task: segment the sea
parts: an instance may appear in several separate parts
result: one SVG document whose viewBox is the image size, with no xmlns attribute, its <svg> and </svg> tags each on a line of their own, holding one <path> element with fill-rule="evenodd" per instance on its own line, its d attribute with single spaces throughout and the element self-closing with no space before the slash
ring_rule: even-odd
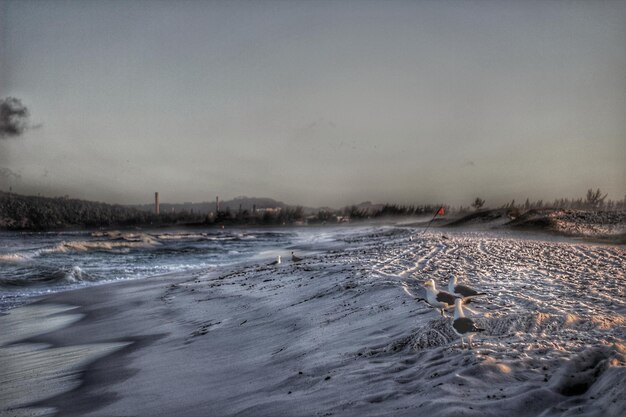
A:
<svg viewBox="0 0 626 417">
<path fill-rule="evenodd" d="M 143 279 L 165 274 L 215 268 L 257 259 L 272 259 L 281 254 L 285 256 L 290 254 L 289 249 L 311 238 L 312 234 L 294 229 L 235 229 L 231 230 L 213 229 L 202 230 L 198 229 L 165 229 L 146 231 L 85 231 L 26 233 L 0 232 L 0 311 L 5 311 L 28 302 L 34 297 L 88 286 L 101 285 L 122 280 Z"/>
</svg>

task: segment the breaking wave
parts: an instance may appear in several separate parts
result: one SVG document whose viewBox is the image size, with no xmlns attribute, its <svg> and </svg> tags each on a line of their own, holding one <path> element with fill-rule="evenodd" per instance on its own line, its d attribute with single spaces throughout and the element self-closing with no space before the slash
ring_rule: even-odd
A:
<svg viewBox="0 0 626 417">
<path fill-rule="evenodd" d="M 3 279 L 0 286 L 6 288 L 17 287 L 46 286 L 58 284 L 74 284 L 84 282 L 92 282 L 97 280 L 78 266 L 73 266 L 69 268 L 55 269 L 42 269 L 36 274 L 22 275 L 7 279 Z"/>
<path fill-rule="evenodd" d="M 30 257 L 24 254 L 20 253 L 9 253 L 7 254 L 0 254 L 0 262 L 22 262 L 26 261 L 30 259 Z"/>
<path fill-rule="evenodd" d="M 158 246 L 158 242 L 146 241 L 128 242 L 130 241 L 63 241 L 51 247 L 25 251 L 10 253 L 0 254 L 0 262 L 23 262 L 31 260 L 39 256 L 47 254 L 74 252 L 101 251 L 113 251 L 127 249 L 145 249 Z"/>
<path fill-rule="evenodd" d="M 102 250 L 106 251 L 123 248 L 148 248 L 159 244 L 157 241 L 151 240 L 142 240 L 140 241 L 75 241 L 63 242 L 50 249 L 45 249 L 44 252 L 56 252 L 79 251 Z"/>
<path fill-rule="evenodd" d="M 297 238 L 297 234 L 288 231 L 250 230 L 233 229 L 228 231 L 204 230 L 183 230 L 168 229 L 152 231 L 109 231 L 14 234 L 6 233 L 0 236 L 0 311 L 6 308 L 12 308 L 30 297 L 98 283 L 129 279 L 141 279 L 157 275 L 210 268 L 252 258 L 265 251 L 280 247 L 287 247 Z"/>
</svg>

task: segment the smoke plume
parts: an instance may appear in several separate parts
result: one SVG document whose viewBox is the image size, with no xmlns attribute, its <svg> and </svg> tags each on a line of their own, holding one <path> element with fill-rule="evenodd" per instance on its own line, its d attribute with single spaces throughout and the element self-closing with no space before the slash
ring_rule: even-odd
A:
<svg viewBox="0 0 626 417">
<path fill-rule="evenodd" d="M 19 99 L 10 97 L 0 99 L 0 139 L 4 139 L 8 138 L 21 136 L 28 127 L 29 112 Z"/>
</svg>

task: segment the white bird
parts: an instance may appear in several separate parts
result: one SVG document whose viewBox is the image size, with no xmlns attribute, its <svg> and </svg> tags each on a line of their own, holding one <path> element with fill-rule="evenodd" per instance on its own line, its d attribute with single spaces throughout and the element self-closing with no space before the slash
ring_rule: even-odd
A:
<svg viewBox="0 0 626 417">
<path fill-rule="evenodd" d="M 463 338 L 466 337 L 468 339 L 469 347 L 472 348 L 471 340 L 474 335 L 479 332 L 485 331 L 486 330 L 481 328 L 477 328 L 473 320 L 465 317 L 462 306 L 463 302 L 462 299 L 457 298 L 455 301 L 454 319 L 452 324 L 454 332 L 461 337 L 461 343 L 463 347 L 464 345 Z"/>
<path fill-rule="evenodd" d="M 453 294 L 462 297 L 465 303 L 468 303 L 471 298 L 479 296 L 486 295 L 486 293 L 480 293 L 474 289 L 465 285 L 457 284 L 457 277 L 452 275 L 451 275 L 449 280 L 448 287 L 448 291 Z"/>
<path fill-rule="evenodd" d="M 281 264 L 281 256 L 279 255 L 276 260 L 268 264 L 269 265 L 277 265 Z"/>
<path fill-rule="evenodd" d="M 298 262 L 302 261 L 302 258 L 296 256 L 293 251 L 291 253 L 292 257 L 292 261 L 294 262 Z"/>
<path fill-rule="evenodd" d="M 432 306 L 440 310 L 442 316 L 444 316 L 444 310 L 453 307 L 457 297 L 447 292 L 443 291 L 437 291 L 434 280 L 430 279 L 423 284 L 426 289 L 426 301 Z"/>
</svg>

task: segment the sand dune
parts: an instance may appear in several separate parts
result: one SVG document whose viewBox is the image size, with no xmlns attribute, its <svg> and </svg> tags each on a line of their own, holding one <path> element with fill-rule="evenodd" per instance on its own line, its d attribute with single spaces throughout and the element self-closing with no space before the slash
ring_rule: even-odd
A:
<svg viewBox="0 0 626 417">
<path fill-rule="evenodd" d="M 503 209 L 496 209 L 482 210 L 450 221 L 444 225 L 450 227 L 476 227 L 483 228 L 487 227 L 504 229 L 523 230 L 531 230 L 581 238 L 592 241 L 620 244 L 626 243 L 626 212 L 621 211 L 588 210 L 566 209 L 533 209 L 521 212 L 517 209 Z"/>
</svg>

